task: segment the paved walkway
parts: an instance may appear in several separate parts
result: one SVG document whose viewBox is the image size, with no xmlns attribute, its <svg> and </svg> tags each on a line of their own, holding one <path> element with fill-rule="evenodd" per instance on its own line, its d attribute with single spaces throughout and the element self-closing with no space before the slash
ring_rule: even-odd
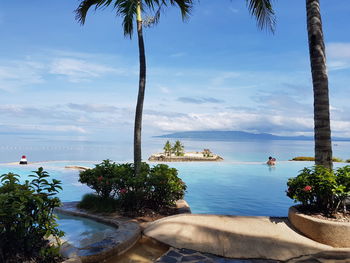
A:
<svg viewBox="0 0 350 263">
<path fill-rule="evenodd" d="M 176 248 L 184 248 L 197 252 L 203 252 L 195 256 L 205 255 L 204 253 L 209 253 L 223 257 L 241 259 L 240 261 L 224 261 L 229 259 L 218 258 L 216 261 L 207 257 L 194 259 L 189 255 L 184 254 L 173 259 L 167 254 L 163 256 L 166 260 L 161 259 L 157 262 L 166 263 L 191 262 L 223 262 L 227 263 L 240 262 L 276 262 L 280 261 L 293 262 L 335 262 L 350 263 L 350 249 L 335 249 L 329 246 L 318 243 L 303 236 L 294 231 L 286 218 L 254 217 L 210 215 L 184 214 L 169 217 L 158 220 L 148 225 L 144 231 L 145 235 Z M 182 254 L 181 250 L 176 250 L 171 253 L 178 253 Z M 322 258 L 325 260 L 315 260 L 315 254 L 317 259 Z M 260 261 L 254 261 L 251 259 L 260 259 Z M 242 259 L 250 259 L 247 261 Z"/>
</svg>

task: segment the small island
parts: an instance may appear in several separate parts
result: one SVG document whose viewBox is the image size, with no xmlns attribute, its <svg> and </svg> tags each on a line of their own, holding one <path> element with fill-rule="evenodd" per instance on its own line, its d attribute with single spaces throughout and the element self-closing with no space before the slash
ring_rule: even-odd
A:
<svg viewBox="0 0 350 263">
<path fill-rule="evenodd" d="M 185 153 L 183 144 L 182 144 L 178 139 L 172 147 L 171 142 L 167 141 L 164 146 L 164 152 L 160 153 L 153 154 L 149 157 L 148 161 L 155 161 L 160 162 L 158 161 L 169 162 L 178 162 L 201 161 L 221 161 L 224 159 L 223 158 L 217 155 L 212 153 L 209 149 L 204 149 L 203 151 L 199 152 L 186 152 Z"/>
</svg>

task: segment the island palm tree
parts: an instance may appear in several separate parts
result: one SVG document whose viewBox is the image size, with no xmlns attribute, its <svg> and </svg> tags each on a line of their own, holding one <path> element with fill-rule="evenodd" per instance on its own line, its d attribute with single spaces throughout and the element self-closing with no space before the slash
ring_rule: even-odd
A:
<svg viewBox="0 0 350 263">
<path fill-rule="evenodd" d="M 163 149 L 164 149 L 164 152 L 166 156 L 171 156 L 172 148 L 171 143 L 168 141 L 170 140 L 168 140 L 165 145 Z"/>
<path fill-rule="evenodd" d="M 322 165 L 328 168 L 332 168 L 332 149 L 331 140 L 330 117 L 329 102 L 328 79 L 326 63 L 326 57 L 320 10 L 320 5 L 319 0 L 306 0 L 307 20 L 308 41 L 313 85 L 314 101 L 314 129 L 315 151 L 315 165 Z"/>
<path fill-rule="evenodd" d="M 172 149 L 172 151 L 176 156 L 180 156 L 184 154 L 184 147 L 180 141 L 178 140 L 177 140 L 174 145 Z"/>
<path fill-rule="evenodd" d="M 123 27 L 124 35 L 127 36 L 132 37 L 135 19 L 136 18 L 139 53 L 139 62 L 140 66 L 138 95 L 135 115 L 134 132 L 134 163 L 135 175 L 140 174 L 141 164 L 141 138 L 142 118 L 146 81 L 146 60 L 143 35 L 143 28 L 142 13 L 148 8 L 150 11 L 155 12 L 155 17 L 150 21 L 158 21 L 162 8 L 168 5 L 174 6 L 177 5 L 180 9 L 183 20 L 188 17 L 193 5 L 192 0 L 82 0 L 76 10 L 76 19 L 83 25 L 85 22 L 87 14 L 90 8 L 94 6 L 94 10 L 111 6 L 115 9 L 117 15 L 122 17 L 123 21 Z"/>
</svg>

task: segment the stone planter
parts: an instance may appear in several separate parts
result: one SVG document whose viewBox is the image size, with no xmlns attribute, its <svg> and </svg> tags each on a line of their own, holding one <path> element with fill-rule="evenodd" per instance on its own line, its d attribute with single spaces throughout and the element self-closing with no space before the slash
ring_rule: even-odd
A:
<svg viewBox="0 0 350 263">
<path fill-rule="evenodd" d="M 311 239 L 315 240 L 315 241 L 335 247 L 346 248 L 350 248 L 350 223 L 346 222 L 338 222 L 321 219 L 306 215 L 302 213 L 297 210 L 298 206 L 293 206 L 289 208 L 288 218 L 291 224 L 300 232 Z"/>
</svg>

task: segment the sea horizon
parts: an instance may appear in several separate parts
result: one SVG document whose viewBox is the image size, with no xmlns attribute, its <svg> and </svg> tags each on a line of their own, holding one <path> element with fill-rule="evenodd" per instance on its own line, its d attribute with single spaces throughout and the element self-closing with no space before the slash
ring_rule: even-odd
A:
<svg viewBox="0 0 350 263">
<path fill-rule="evenodd" d="M 132 138 L 125 136 L 119 136 L 114 139 L 104 140 L 100 138 L 88 138 L 68 136 L 26 135 L 0 135 L 0 163 L 9 163 L 19 161 L 22 155 L 26 155 L 29 162 L 60 161 L 100 161 L 108 159 L 118 162 L 133 162 L 133 142 Z M 279 161 L 287 161 L 298 156 L 314 156 L 314 141 L 282 140 L 212 140 L 184 138 L 180 140 L 185 147 L 185 151 L 201 151 L 206 148 L 224 158 L 224 162 L 265 162 L 269 156 L 273 156 Z M 142 155 L 143 161 L 146 161 L 151 154 L 163 152 L 163 147 L 167 139 L 174 143 L 177 138 L 161 138 L 148 135 L 143 137 L 142 142 Z M 335 141 L 333 144 L 333 156 L 345 160 L 350 159 L 350 141 Z"/>
</svg>

